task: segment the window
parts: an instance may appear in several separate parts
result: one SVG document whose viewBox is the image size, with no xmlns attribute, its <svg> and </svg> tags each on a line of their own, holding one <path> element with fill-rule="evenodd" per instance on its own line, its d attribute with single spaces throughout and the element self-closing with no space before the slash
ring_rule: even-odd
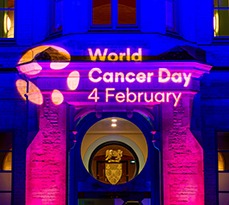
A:
<svg viewBox="0 0 229 205">
<path fill-rule="evenodd" d="M 136 0 L 92 0 L 92 8 L 93 6 L 92 13 L 92 25 L 95 26 L 105 26 L 114 28 L 121 27 L 127 27 L 136 26 L 137 22 L 136 13 Z"/>
<path fill-rule="evenodd" d="M 229 204 L 229 132 L 219 132 L 218 134 L 217 132 L 218 156 L 218 181 L 219 201 L 219 205 L 222 205 Z"/>
<path fill-rule="evenodd" d="M 1 0 L 0 3 L 0 38 L 14 38 L 14 0 Z"/>
<path fill-rule="evenodd" d="M 166 0 L 166 30 L 172 32 L 177 32 L 176 21 L 176 13 L 177 13 L 175 9 L 175 0 Z"/>
<path fill-rule="evenodd" d="M 11 183 L 12 175 L 12 134 L 10 133 L 5 133 L 0 132 L 0 183 L 0 200 L 1 204 L 8 205 L 12 204 L 11 203 L 11 197 L 12 187 Z"/>
<path fill-rule="evenodd" d="M 63 15 L 63 0 L 53 0 L 51 15 L 50 15 L 52 19 L 51 20 L 51 30 L 50 32 L 51 34 L 62 31 Z"/>
<path fill-rule="evenodd" d="M 229 36 L 229 4 L 229 0 L 214 0 L 214 23 L 214 36 Z"/>
</svg>

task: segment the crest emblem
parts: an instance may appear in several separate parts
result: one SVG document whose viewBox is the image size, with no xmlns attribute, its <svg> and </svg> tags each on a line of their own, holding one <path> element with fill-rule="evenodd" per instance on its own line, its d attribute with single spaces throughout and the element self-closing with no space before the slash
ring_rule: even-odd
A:
<svg viewBox="0 0 229 205">
<path fill-rule="evenodd" d="M 119 148 L 119 150 L 106 150 L 106 158 L 105 160 L 109 163 L 105 163 L 105 175 L 109 182 L 113 185 L 117 184 L 121 178 L 122 176 L 122 163 L 118 163 L 121 161 L 122 154 L 123 150 L 122 152 Z"/>
</svg>

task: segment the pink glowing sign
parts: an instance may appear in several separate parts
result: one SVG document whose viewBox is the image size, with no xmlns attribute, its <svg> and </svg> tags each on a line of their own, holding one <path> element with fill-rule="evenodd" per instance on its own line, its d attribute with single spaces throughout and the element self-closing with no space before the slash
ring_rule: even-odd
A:
<svg viewBox="0 0 229 205">
<path fill-rule="evenodd" d="M 156 78 L 157 82 L 163 84 L 168 83 L 180 84 L 184 87 L 188 87 L 192 77 L 192 73 L 170 71 L 168 68 L 160 68 L 156 71 L 139 72 L 113 71 L 103 71 L 101 68 L 95 67 L 90 69 L 88 73 L 88 77 L 89 81 L 95 84 L 101 83 L 110 84 L 123 84 L 127 85 L 125 90 L 121 92 L 114 87 L 109 87 L 105 88 L 105 102 L 114 101 L 118 103 L 156 103 L 169 102 L 174 99 L 174 107 L 178 104 L 182 94 L 181 92 L 155 92 L 143 91 L 145 90 L 139 92 L 131 91 L 127 84 L 138 83 L 140 87 L 143 84 L 147 84 L 152 87 L 153 82 Z M 131 53 L 130 47 L 124 52 L 117 53 L 113 52 L 108 53 L 108 48 L 106 48 L 102 51 L 98 47 L 93 53 L 93 50 L 89 48 L 88 50 L 91 61 L 142 61 L 142 50 L 140 47 L 137 52 Z M 88 100 L 98 103 L 101 99 L 99 92 L 98 93 L 99 86 L 95 87 L 88 96 Z"/>
</svg>

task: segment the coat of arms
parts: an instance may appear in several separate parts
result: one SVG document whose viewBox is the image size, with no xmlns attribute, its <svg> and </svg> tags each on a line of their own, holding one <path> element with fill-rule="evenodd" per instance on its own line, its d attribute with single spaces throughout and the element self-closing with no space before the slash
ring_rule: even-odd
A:
<svg viewBox="0 0 229 205">
<path fill-rule="evenodd" d="M 117 184 L 120 179 L 121 179 L 122 173 L 122 163 L 118 163 L 122 160 L 121 159 L 123 151 L 119 149 L 118 150 L 114 150 L 110 149 L 112 150 L 106 150 L 106 158 L 105 160 L 109 163 L 105 163 L 105 175 L 110 183 L 113 185 Z"/>
</svg>

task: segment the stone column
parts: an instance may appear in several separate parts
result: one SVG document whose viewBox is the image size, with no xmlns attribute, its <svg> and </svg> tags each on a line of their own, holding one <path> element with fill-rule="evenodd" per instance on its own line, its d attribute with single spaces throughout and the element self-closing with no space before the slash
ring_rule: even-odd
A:
<svg viewBox="0 0 229 205">
<path fill-rule="evenodd" d="M 169 104 L 162 104 L 162 130 L 163 152 L 163 189 L 164 195 L 163 197 L 164 205 L 188 205 L 192 204 L 199 205 L 204 205 L 204 183 L 203 160 L 203 150 L 201 146 L 193 135 L 190 131 L 190 127 L 192 106 L 193 94 L 183 94 L 182 98 L 176 108 L 173 105 L 173 103 Z"/>
<path fill-rule="evenodd" d="M 66 108 L 65 104 L 57 106 L 53 104 L 48 96 L 44 96 L 44 103 L 39 108 L 39 131 L 27 149 L 26 158 L 26 205 L 65 205 L 66 203 L 66 133 Z"/>
</svg>

